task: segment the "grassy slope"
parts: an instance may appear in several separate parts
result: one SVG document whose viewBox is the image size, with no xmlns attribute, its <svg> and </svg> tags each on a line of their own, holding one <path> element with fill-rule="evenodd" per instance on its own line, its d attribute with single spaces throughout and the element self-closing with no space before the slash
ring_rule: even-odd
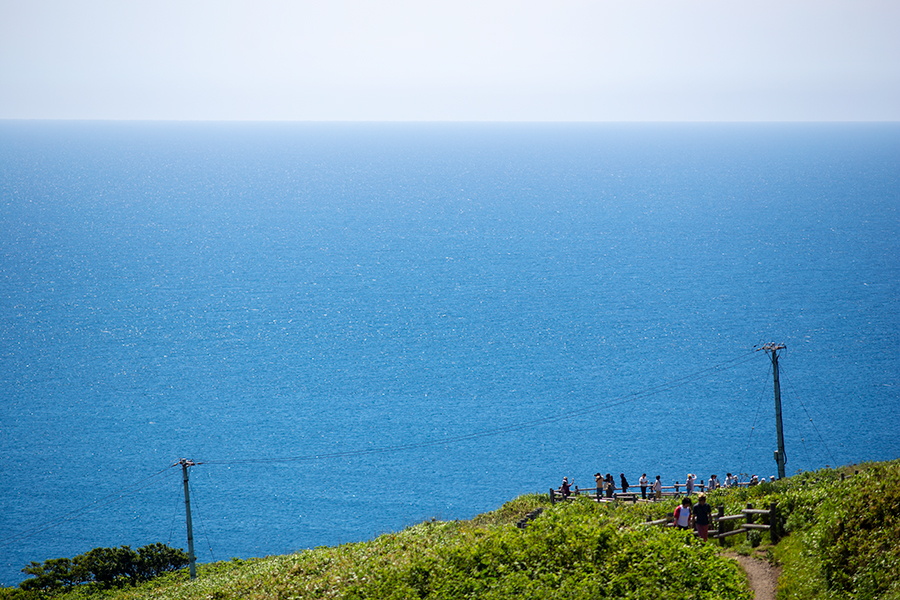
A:
<svg viewBox="0 0 900 600">
<path fill-rule="evenodd" d="M 850 598 L 860 600 L 900 600 L 900 461 L 861 466 L 859 474 L 841 483 L 838 471 L 826 471 L 795 478 L 794 484 L 783 496 L 781 502 L 790 511 L 786 522 L 792 534 L 775 549 L 775 557 L 785 566 L 779 584 L 779 600 L 825 600 Z M 820 482 L 812 483 L 818 474 Z"/>
<path fill-rule="evenodd" d="M 198 565 L 199 579 L 190 583 L 183 571 L 134 588 L 94 592 L 90 598 L 136 599 L 319 598 L 559 598 L 748 599 L 752 596 L 736 563 L 719 555 L 715 544 L 702 544 L 683 532 L 642 525 L 644 520 L 672 513 L 674 502 L 620 507 L 601 505 L 585 500 L 550 509 L 521 531 L 512 524 L 532 509 L 547 504 L 545 495 L 522 496 L 472 521 L 424 523 L 365 542 L 268 558 Z M 729 515 L 752 503 L 760 508 L 775 500 L 791 534 L 771 552 L 784 566 L 778 598 L 797 600 L 900 598 L 900 461 L 865 466 L 859 475 L 841 483 L 839 471 L 823 470 L 744 490 L 713 493 L 709 500 L 714 506 L 724 504 Z M 56 597 L 67 600 L 88 597 L 89 587 Z M 731 544 L 747 544 L 737 536 L 728 539 Z"/>
</svg>

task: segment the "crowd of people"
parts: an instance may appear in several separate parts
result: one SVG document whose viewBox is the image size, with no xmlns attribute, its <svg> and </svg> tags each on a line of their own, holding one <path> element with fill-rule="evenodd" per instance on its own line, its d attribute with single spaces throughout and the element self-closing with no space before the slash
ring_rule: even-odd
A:
<svg viewBox="0 0 900 600">
<path fill-rule="evenodd" d="M 596 488 L 588 488 L 584 491 L 593 490 L 598 497 L 613 498 L 617 492 L 627 494 L 630 487 L 640 487 L 641 499 L 648 499 L 648 491 L 650 500 L 661 498 L 663 487 L 660 475 L 656 475 L 653 481 L 649 480 L 646 473 L 642 474 L 638 481 L 638 486 L 630 486 L 624 472 L 620 474 L 618 486 L 610 473 L 602 474 L 598 472 L 594 476 Z M 721 483 L 716 474 L 712 474 L 704 486 L 701 480 L 700 484 L 707 492 L 723 487 L 728 488 L 742 485 L 738 477 L 729 472 Z M 562 484 L 556 491 L 564 498 L 569 498 L 575 485 L 574 479 L 570 482 L 568 477 L 564 477 Z M 695 474 L 689 473 L 684 484 L 686 496 L 692 496 L 698 485 L 698 479 Z M 759 483 L 758 475 L 753 475 L 746 484 L 751 486 Z"/>
<path fill-rule="evenodd" d="M 681 529 L 696 529 L 697 533 L 705 542 L 708 538 L 708 532 L 711 521 L 711 507 L 707 502 L 705 493 L 700 491 L 695 507 L 691 498 L 698 486 L 696 474 L 689 473 L 684 484 L 685 496 L 674 512 L 674 526 Z M 596 486 L 593 490 L 597 497 L 613 498 L 617 492 L 627 495 L 630 486 L 624 472 L 620 474 L 618 487 L 611 473 L 602 474 L 598 472 L 594 476 Z M 761 482 L 757 475 L 753 475 L 746 484 L 742 484 L 737 476 L 729 472 L 721 483 L 716 474 L 711 475 L 705 485 L 701 481 L 699 485 L 707 491 L 712 491 L 721 487 L 728 488 L 744 485 L 753 486 Z M 660 475 L 656 475 L 653 481 L 649 480 L 645 472 L 638 480 L 642 500 L 643 499 L 657 500 L 662 498 L 663 487 Z M 575 484 L 574 479 L 571 481 L 565 476 L 558 492 L 564 499 L 569 497 Z M 590 487 L 582 491 L 591 491 Z"/>
<path fill-rule="evenodd" d="M 680 504 L 675 510 L 674 519 L 674 526 L 680 529 L 696 529 L 700 538 L 706 541 L 709 535 L 709 527 L 712 516 L 712 508 L 706 502 L 706 494 L 702 491 L 697 497 L 697 506 L 691 499 L 695 488 L 700 487 L 710 492 L 721 487 L 726 488 L 736 487 L 740 485 L 756 485 L 760 483 L 760 478 L 754 475 L 746 483 L 742 483 L 737 475 L 727 474 L 721 483 L 717 475 L 710 475 L 705 486 L 701 480 L 698 487 L 696 474 L 688 473 L 684 486 L 685 495 Z M 578 491 L 592 491 L 599 497 L 613 498 L 617 492 L 627 494 L 631 486 L 623 473 L 619 473 L 619 486 L 611 474 L 594 473 L 594 481 L 596 488 Z M 646 473 L 642 473 L 638 481 L 642 499 L 659 500 L 662 496 L 662 479 L 658 474 L 653 481 L 649 480 Z M 563 477 L 563 482 L 557 491 L 564 498 L 568 498 L 572 493 L 572 489 L 575 485 L 575 480 L 569 481 L 569 477 Z M 776 477 L 770 477 L 773 482 Z"/>
</svg>

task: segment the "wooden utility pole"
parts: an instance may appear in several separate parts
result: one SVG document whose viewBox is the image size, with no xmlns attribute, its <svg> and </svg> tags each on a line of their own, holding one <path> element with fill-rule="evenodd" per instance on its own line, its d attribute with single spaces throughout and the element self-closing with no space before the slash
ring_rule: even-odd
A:
<svg viewBox="0 0 900 600">
<path fill-rule="evenodd" d="M 777 437 L 777 449 L 775 453 L 775 459 L 777 464 L 779 480 L 785 477 L 785 468 L 786 458 L 784 444 L 779 376 L 778 358 L 777 351 L 787 347 L 783 344 L 769 343 L 762 347 L 772 359 L 774 383 L 775 410 Z"/>
<path fill-rule="evenodd" d="M 183 475 L 184 492 L 186 512 L 186 520 L 188 547 L 189 567 L 190 577 L 192 580 L 196 578 L 195 553 L 194 555 L 192 524 L 190 504 L 188 467 L 197 464 L 192 461 L 187 459 L 181 459 L 178 463 L 182 465 Z"/>
</svg>

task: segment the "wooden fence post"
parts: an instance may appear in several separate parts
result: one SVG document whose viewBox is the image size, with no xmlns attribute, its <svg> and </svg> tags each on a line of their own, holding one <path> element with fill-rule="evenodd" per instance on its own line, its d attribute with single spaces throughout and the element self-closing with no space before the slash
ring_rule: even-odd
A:
<svg viewBox="0 0 900 600">
<path fill-rule="evenodd" d="M 720 545 L 725 547 L 725 539 L 722 535 L 725 531 L 726 525 L 727 527 L 727 522 L 722 520 L 725 515 L 725 510 L 724 505 L 719 505 L 717 511 L 717 534 L 719 538 Z"/>
<path fill-rule="evenodd" d="M 772 544 L 776 544 L 779 540 L 778 519 L 776 509 L 776 503 L 772 502 L 769 508 L 769 512 L 770 538 Z"/>
<path fill-rule="evenodd" d="M 555 490 L 552 488 L 550 488 L 550 493 L 549 491 L 551 505 L 555 505 Z"/>
<path fill-rule="evenodd" d="M 751 513 L 745 513 L 745 523 L 753 524 L 755 520 L 755 515 Z M 746 540 L 750 541 L 750 531 L 748 527 L 747 537 L 746 535 Z M 747 504 L 747 509 L 753 509 L 753 505 L 750 503 Z"/>
</svg>

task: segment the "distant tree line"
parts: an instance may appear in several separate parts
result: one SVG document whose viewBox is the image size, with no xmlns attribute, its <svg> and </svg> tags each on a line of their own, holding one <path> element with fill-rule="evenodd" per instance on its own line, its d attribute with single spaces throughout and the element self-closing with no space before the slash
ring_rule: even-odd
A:
<svg viewBox="0 0 900 600">
<path fill-rule="evenodd" d="M 161 543 L 155 543 L 133 550 L 128 546 L 121 546 L 117 548 L 96 548 L 84 554 L 69 558 L 50 559 L 41 563 L 33 561 L 21 571 L 32 576 L 19 584 L 22 590 L 39 591 L 53 591 L 93 582 L 105 588 L 125 584 L 135 584 L 184 567 L 189 563 L 188 555 L 181 549 L 173 548 Z"/>
</svg>

